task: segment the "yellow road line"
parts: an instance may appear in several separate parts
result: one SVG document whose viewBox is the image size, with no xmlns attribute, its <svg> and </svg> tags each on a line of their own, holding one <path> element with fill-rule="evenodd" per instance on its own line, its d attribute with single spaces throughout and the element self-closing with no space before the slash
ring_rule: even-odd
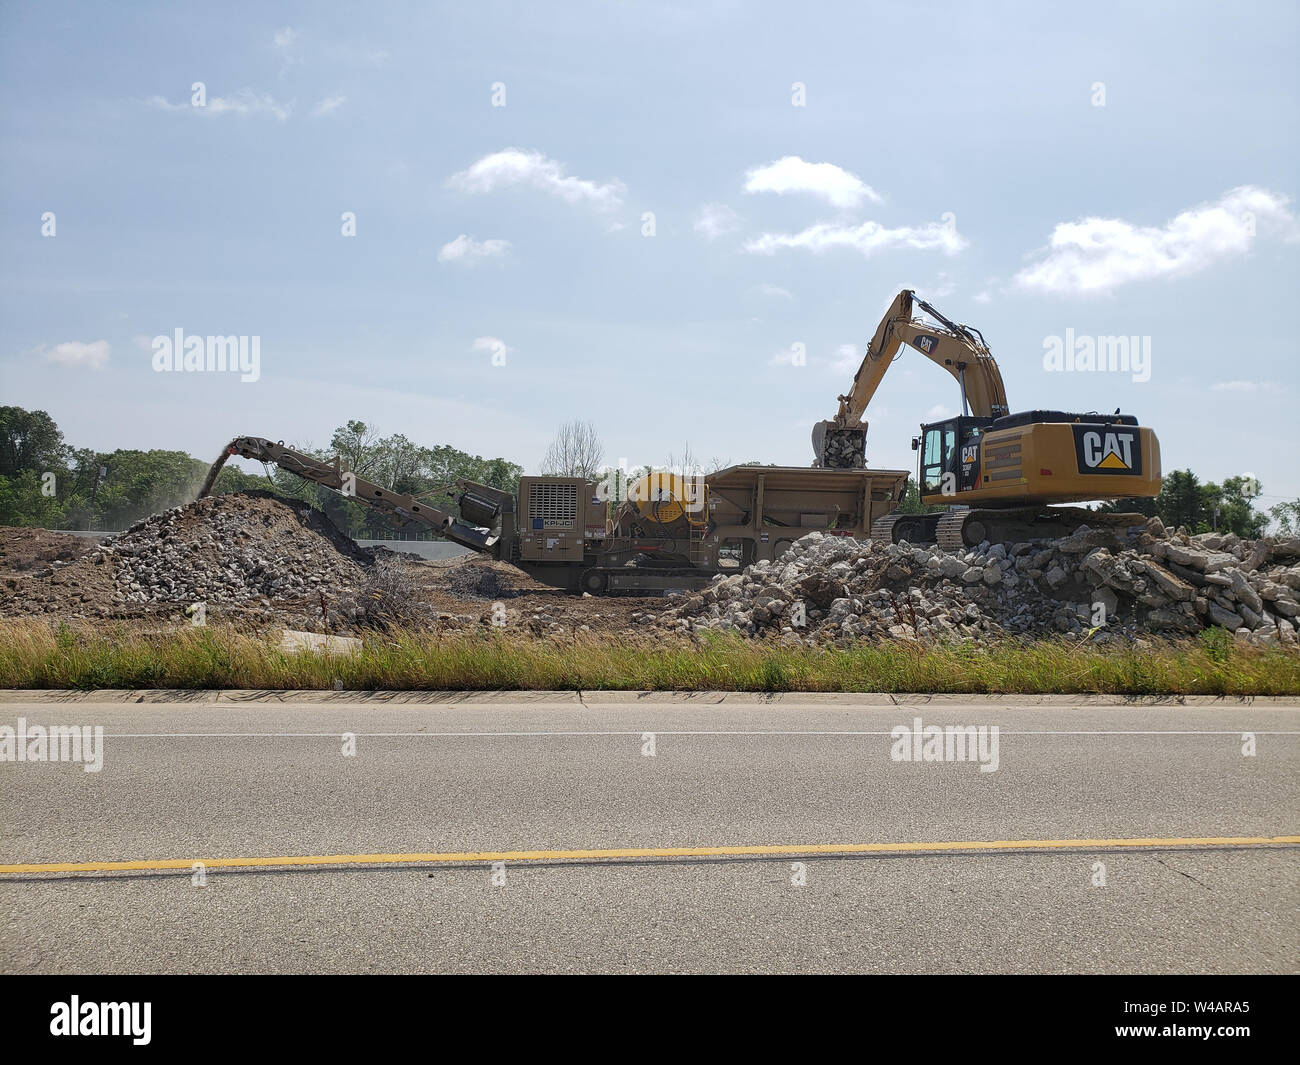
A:
<svg viewBox="0 0 1300 1065">
<path fill-rule="evenodd" d="M 189 870 L 198 862 L 207 868 L 266 867 L 541 861 L 697 857 L 866 854 L 878 853 L 936 853 L 954 851 L 1020 851 L 1135 848 L 1243 847 L 1300 844 L 1300 835 L 1264 837 L 1216 837 L 971 841 L 721 846 L 642 848 L 355 854 L 311 856 L 241 857 L 18 864 L 0 865 L 0 874 Z"/>
</svg>

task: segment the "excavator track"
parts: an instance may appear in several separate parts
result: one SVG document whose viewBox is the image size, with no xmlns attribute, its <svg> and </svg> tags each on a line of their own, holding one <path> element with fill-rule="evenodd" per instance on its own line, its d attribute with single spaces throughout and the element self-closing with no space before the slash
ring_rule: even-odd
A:
<svg viewBox="0 0 1300 1065">
<path fill-rule="evenodd" d="M 936 514 L 900 514 L 896 512 L 879 519 L 872 525 L 870 533 L 871 539 L 876 542 L 889 543 L 906 542 L 917 545 L 934 543 L 936 538 L 936 526 L 940 516 Z"/>
<path fill-rule="evenodd" d="M 1037 507 L 1008 509 L 975 509 L 949 512 L 939 517 L 936 533 L 936 544 L 946 550 L 961 550 L 977 546 L 982 542 L 1000 543 L 1069 536 L 1082 526 L 1119 532 L 1132 527 L 1144 525 L 1148 517 L 1138 513 L 1101 513 L 1075 507 Z"/>
<path fill-rule="evenodd" d="M 936 543 L 946 550 L 963 550 L 966 545 L 963 538 L 963 530 L 967 519 L 971 512 L 967 511 L 955 511 L 941 515 L 936 530 Z"/>
<path fill-rule="evenodd" d="M 892 529 L 903 515 L 895 512 L 876 520 L 870 527 L 870 539 L 875 542 L 888 544 L 893 542 Z"/>
</svg>

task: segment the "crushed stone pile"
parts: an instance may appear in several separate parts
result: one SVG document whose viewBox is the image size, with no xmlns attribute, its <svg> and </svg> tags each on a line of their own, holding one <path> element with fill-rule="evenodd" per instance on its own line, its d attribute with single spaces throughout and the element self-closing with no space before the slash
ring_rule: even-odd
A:
<svg viewBox="0 0 1300 1065">
<path fill-rule="evenodd" d="M 1171 534 L 1153 517 L 1138 536 L 1127 537 L 1109 529 L 1081 528 L 1065 539 L 983 545 L 955 553 L 933 546 L 864 542 L 814 532 L 798 540 L 776 563 L 758 562 L 740 574 L 716 577 L 711 584 L 662 616 L 660 624 L 685 632 L 720 630 L 799 643 L 845 643 L 865 639 L 986 639 L 995 635 L 1087 634 L 1098 643 L 1150 634 L 1194 634 L 1214 624 L 1251 643 L 1296 645 L 1300 610 L 1300 537 L 1278 537 L 1247 541 L 1230 534 Z"/>
<path fill-rule="evenodd" d="M 7 578 L 0 592 L 0 616 L 52 613 L 72 617 L 140 617 L 173 613 L 200 602 L 212 614 L 286 620 L 307 627 L 345 628 L 364 609 L 358 605 L 373 559 L 315 509 L 263 493 L 251 492 L 206 498 L 154 515 L 112 537 L 74 561 L 56 561 L 30 575 Z"/>
</svg>

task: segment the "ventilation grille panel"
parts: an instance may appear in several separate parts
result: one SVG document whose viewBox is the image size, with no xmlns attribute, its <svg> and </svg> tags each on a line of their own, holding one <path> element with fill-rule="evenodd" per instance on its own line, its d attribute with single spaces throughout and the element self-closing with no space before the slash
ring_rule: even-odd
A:
<svg viewBox="0 0 1300 1065">
<path fill-rule="evenodd" d="M 578 484 L 534 483 L 529 491 L 529 522 L 535 526 L 536 520 L 540 519 L 544 528 L 571 528 L 576 526 L 578 515 Z"/>
</svg>

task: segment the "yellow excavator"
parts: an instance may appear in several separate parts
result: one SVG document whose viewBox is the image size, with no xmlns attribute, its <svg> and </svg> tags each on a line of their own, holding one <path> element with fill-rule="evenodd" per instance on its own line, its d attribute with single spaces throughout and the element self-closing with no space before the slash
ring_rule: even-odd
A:
<svg viewBox="0 0 1300 1065">
<path fill-rule="evenodd" d="M 883 377 L 905 345 L 915 349 L 951 374 L 961 387 L 962 415 L 922 426 L 911 447 L 919 452 L 918 479 L 922 502 L 947 507 L 948 511 L 921 515 L 889 514 L 872 525 L 872 538 L 891 542 L 932 543 L 948 548 L 1067 535 L 1081 525 L 1125 528 L 1146 522 L 1142 514 L 1104 514 L 1062 504 L 1108 499 L 1157 497 L 1161 488 L 1160 450 L 1156 435 L 1131 415 L 1034 410 L 1011 414 L 999 367 L 979 330 L 951 321 L 911 290 L 901 291 L 879 325 L 835 417 L 816 424 L 812 433 L 817 467 L 864 468 L 867 424 L 863 416 Z M 932 323 L 914 315 L 914 307 L 934 319 Z"/>
</svg>

